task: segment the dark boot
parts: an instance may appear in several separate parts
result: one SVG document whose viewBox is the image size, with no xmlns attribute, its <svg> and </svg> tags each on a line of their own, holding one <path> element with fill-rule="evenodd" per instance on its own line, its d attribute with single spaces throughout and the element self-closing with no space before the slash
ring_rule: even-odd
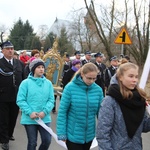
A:
<svg viewBox="0 0 150 150">
<path fill-rule="evenodd" d="M 11 136 L 9 139 L 9 140 L 14 141 L 15 140 L 14 136 Z"/>
<path fill-rule="evenodd" d="M 9 150 L 9 143 L 2 143 L 1 148 L 4 150 Z"/>
</svg>

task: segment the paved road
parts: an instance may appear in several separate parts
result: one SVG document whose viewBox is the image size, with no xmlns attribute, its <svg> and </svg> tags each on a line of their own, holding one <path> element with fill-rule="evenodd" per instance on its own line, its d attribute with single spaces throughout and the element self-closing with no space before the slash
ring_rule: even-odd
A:
<svg viewBox="0 0 150 150">
<path fill-rule="evenodd" d="M 15 130 L 14 135 L 14 136 L 16 140 L 14 141 L 10 141 L 10 150 L 26 150 L 27 140 L 27 139 L 24 127 L 19 123 L 20 119 L 20 112 L 19 114 Z M 150 133 L 145 133 L 147 134 L 143 134 L 143 150 L 150 150 Z M 50 147 L 49 150 L 65 150 L 65 149 L 56 143 L 54 139 L 52 139 L 52 142 Z M 52 117 L 53 122 L 52 122 L 51 126 L 54 132 L 56 132 L 56 119 L 57 113 L 55 114 L 52 113 L 51 115 Z M 98 150 L 97 146 L 96 148 L 91 149 L 93 150 Z M 38 146 L 40 143 L 40 139 L 38 139 Z M 58 107 L 59 103 L 57 103 L 57 109 L 58 111 Z M 1 146 L 0 149 L 1 150 Z"/>
</svg>

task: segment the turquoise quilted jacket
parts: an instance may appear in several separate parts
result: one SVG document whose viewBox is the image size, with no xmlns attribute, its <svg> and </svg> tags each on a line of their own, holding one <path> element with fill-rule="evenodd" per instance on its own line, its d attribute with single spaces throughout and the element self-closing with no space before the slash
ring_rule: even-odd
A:
<svg viewBox="0 0 150 150">
<path fill-rule="evenodd" d="M 57 131 L 58 139 L 61 140 L 65 140 L 67 139 L 72 142 L 77 143 L 84 144 L 82 143 L 88 142 L 93 140 L 95 136 L 96 118 L 97 115 L 103 98 L 103 94 L 102 90 L 97 84 L 93 83 L 93 84 L 89 86 L 84 83 L 79 74 L 73 78 L 73 81 L 66 85 L 66 86 L 63 92 L 62 96 L 58 113 L 57 122 Z"/>
<path fill-rule="evenodd" d="M 42 78 L 36 78 L 31 75 L 29 75 L 27 79 L 23 80 L 19 88 L 18 94 L 17 97 L 17 104 L 21 110 L 22 111 L 21 120 L 21 124 L 37 124 L 37 122 L 33 119 L 30 118 L 31 113 L 34 112 L 39 112 L 43 111 L 45 113 L 45 117 L 41 119 L 45 122 L 43 123 L 47 123 L 51 122 L 51 118 L 50 113 L 54 106 L 54 91 L 52 83 L 47 79 L 43 76 Z"/>
</svg>

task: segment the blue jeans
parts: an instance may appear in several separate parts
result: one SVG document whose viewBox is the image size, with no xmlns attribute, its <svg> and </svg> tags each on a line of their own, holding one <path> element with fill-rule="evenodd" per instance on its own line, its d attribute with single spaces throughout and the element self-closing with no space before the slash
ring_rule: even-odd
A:
<svg viewBox="0 0 150 150">
<path fill-rule="evenodd" d="M 44 128 L 39 125 L 25 125 L 24 124 L 27 135 L 28 141 L 27 150 L 36 150 L 37 142 L 38 131 L 39 131 L 41 138 L 42 143 L 41 144 L 39 148 L 39 150 L 48 150 L 49 147 L 51 142 L 51 137 L 50 133 L 45 130 Z M 46 123 L 46 125 L 50 127 L 50 123 Z"/>
</svg>

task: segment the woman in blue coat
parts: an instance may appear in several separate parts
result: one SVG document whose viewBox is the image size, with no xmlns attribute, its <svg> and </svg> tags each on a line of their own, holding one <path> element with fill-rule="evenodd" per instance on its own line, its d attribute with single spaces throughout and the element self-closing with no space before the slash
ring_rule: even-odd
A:
<svg viewBox="0 0 150 150">
<path fill-rule="evenodd" d="M 97 130 L 97 138 L 99 150 L 142 150 L 142 141 L 141 136 L 142 132 L 146 132 L 150 131 L 150 119 L 146 114 L 145 110 L 146 104 L 146 98 L 147 98 L 146 94 L 143 90 L 138 87 L 138 66 L 132 63 L 127 62 L 129 63 L 121 64 L 119 67 L 115 76 L 112 77 L 111 81 L 110 86 L 108 89 L 107 95 L 103 100 L 99 114 Z"/>
<path fill-rule="evenodd" d="M 94 139 L 95 135 L 96 117 L 98 114 L 99 108 L 103 98 L 103 93 L 101 88 L 94 82 L 96 79 L 98 71 L 97 66 L 92 63 L 87 63 L 79 70 L 71 82 L 66 85 L 63 92 L 58 113 L 57 124 L 57 131 L 58 139 L 66 142 L 66 143 L 68 150 L 89 150 L 93 139 Z"/>
<path fill-rule="evenodd" d="M 30 70 L 31 72 L 28 77 L 28 78 L 23 81 L 20 86 L 19 89 L 17 97 L 17 104 L 20 108 L 22 112 L 21 119 L 21 124 L 25 127 L 28 139 L 28 141 L 27 150 L 36 150 L 37 142 L 37 136 L 39 130 L 42 142 L 39 148 L 39 150 L 48 150 L 49 146 L 51 142 L 51 136 L 44 128 L 37 124 L 38 123 L 34 120 L 37 118 L 41 118 L 46 125 L 50 127 L 51 118 L 50 113 L 52 109 L 54 106 L 54 92 L 52 82 L 47 79 L 43 76 L 44 72 L 44 62 L 40 59 L 34 59 L 29 65 Z"/>
</svg>

